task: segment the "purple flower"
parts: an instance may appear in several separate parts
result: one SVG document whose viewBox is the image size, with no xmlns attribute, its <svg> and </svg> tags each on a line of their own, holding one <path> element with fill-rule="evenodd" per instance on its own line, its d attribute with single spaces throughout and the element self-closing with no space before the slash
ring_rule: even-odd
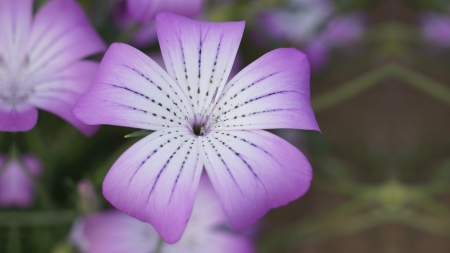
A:
<svg viewBox="0 0 450 253">
<path fill-rule="evenodd" d="M 74 0 L 51 0 L 47 3 L 32 17 L 33 0 L 1 0 L 0 5 L 0 131 L 27 131 L 34 127 L 37 121 L 38 113 L 37 108 L 49 111 L 61 117 L 72 124 L 85 134 L 92 134 L 96 127 L 84 125 L 71 114 L 71 109 L 80 95 L 87 89 L 98 67 L 97 63 L 91 61 L 81 60 L 85 57 L 105 50 L 105 45 L 90 24 L 82 10 Z"/>
<path fill-rule="evenodd" d="M 142 253 L 149 253 L 154 252 L 157 247 L 159 236 L 153 227 L 149 224 L 145 223 L 119 211 L 108 211 L 90 215 L 74 224 L 69 240 L 80 249 L 81 253 L 121 253 L 125 252 Z M 207 180 L 201 180 L 201 181 L 191 218 L 181 239 L 175 244 L 163 244 L 160 253 L 200 253 L 204 252 L 229 253 L 252 253 L 254 250 L 250 239 L 244 236 L 233 233 L 225 227 L 226 223 L 226 219 L 212 188 Z"/>
<path fill-rule="evenodd" d="M 289 0 L 285 8 L 281 8 L 270 11 L 263 14 L 260 19 L 261 23 L 267 27 L 271 37 L 281 40 L 286 40 L 304 49 L 305 54 L 307 55 L 313 70 L 320 70 L 328 61 L 330 52 L 333 47 L 344 46 L 354 42 L 362 37 L 364 30 L 363 16 L 359 13 L 355 13 L 339 16 L 333 16 L 333 6 L 330 1 L 322 0 Z"/>
<path fill-rule="evenodd" d="M 286 40 L 298 44 L 302 44 L 308 42 L 317 35 L 320 28 L 332 14 L 334 8 L 331 2 L 327 0 L 289 0 L 284 7 L 271 10 L 261 15 L 260 21 L 261 23 L 273 37 L 279 40 Z"/>
<path fill-rule="evenodd" d="M 450 45 L 450 17 L 429 12 L 425 12 L 427 13 L 422 14 L 420 20 L 420 27 L 423 37 L 428 41 L 437 45 L 446 46 Z"/>
<path fill-rule="evenodd" d="M 328 22 L 326 27 L 324 31 L 319 35 L 320 39 L 325 43 L 327 43 L 331 46 L 342 46 L 347 45 L 354 42 L 358 40 L 363 36 L 364 30 L 364 19 L 361 13 L 351 13 L 351 14 L 340 16 L 335 17 Z"/>
<path fill-rule="evenodd" d="M 278 49 L 268 53 L 245 68 L 231 80 L 227 82 L 244 28 L 244 22 L 211 23 L 195 21 L 168 13 L 160 13 L 156 19 L 156 26 L 167 73 L 152 60 L 139 51 L 125 44 L 113 44 L 107 51 L 92 85 L 76 104 L 73 111 L 75 116 L 87 124 L 107 124 L 155 130 L 155 132 L 136 143 L 119 158 L 108 173 L 103 184 L 104 197 L 117 208 L 143 221 L 151 223 L 165 241 L 175 243 L 181 236 L 191 212 L 197 187 L 204 166 L 219 198 L 227 218 L 234 229 L 245 228 L 263 216 L 270 209 L 284 205 L 300 197 L 308 190 L 312 176 L 311 166 L 302 153 L 286 141 L 262 129 L 289 128 L 319 130 L 310 102 L 309 85 L 309 64 L 304 54 L 293 48 Z"/>
<path fill-rule="evenodd" d="M 130 43 L 137 46 L 147 46 L 157 41 L 156 27 L 154 21 L 156 13 L 164 11 L 170 12 L 188 17 L 195 17 L 202 11 L 203 0 L 167 0 L 163 1 L 155 0 L 126 0 L 128 1 L 119 3 L 116 8 L 114 14 L 116 20 L 118 24 L 122 29 L 126 29 L 132 25 L 134 20 L 138 21 L 143 24 L 132 36 Z"/>
<path fill-rule="evenodd" d="M 34 189 L 32 180 L 29 176 L 39 176 L 41 172 L 41 167 L 38 159 L 31 155 L 24 155 L 21 157 L 21 161 L 14 159 L 7 161 L 6 157 L 2 155 L 0 158 L 0 206 L 7 207 L 15 206 L 18 207 L 28 207 L 34 202 Z"/>
<path fill-rule="evenodd" d="M 128 10 L 132 18 L 142 23 L 148 23 L 154 20 L 155 17 L 158 12 L 163 12 L 168 11 L 180 15 L 188 17 L 193 17 L 199 14 L 202 8 L 203 0 L 166 0 L 162 1 L 158 0 L 126 0 L 127 4 Z"/>
<path fill-rule="evenodd" d="M 313 41 L 304 46 L 304 52 L 307 56 L 311 66 L 311 70 L 316 71 L 322 69 L 328 61 L 329 59 L 329 54 L 330 48 L 327 44 L 320 40 L 313 40 Z"/>
</svg>

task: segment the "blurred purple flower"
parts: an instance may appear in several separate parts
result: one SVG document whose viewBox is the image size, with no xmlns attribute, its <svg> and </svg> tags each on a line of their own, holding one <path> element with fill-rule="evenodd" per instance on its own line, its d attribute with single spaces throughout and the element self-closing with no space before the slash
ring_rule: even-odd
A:
<svg viewBox="0 0 450 253">
<path fill-rule="evenodd" d="M 127 4 L 128 10 L 132 18 L 142 23 L 148 23 L 154 20 L 157 13 L 160 12 L 169 12 L 187 17 L 193 17 L 197 15 L 201 12 L 202 8 L 203 0 L 163 0 L 165 1 L 157 0 L 127 0 Z"/>
<path fill-rule="evenodd" d="M 327 44 L 320 40 L 313 40 L 313 41 L 305 45 L 303 49 L 310 63 L 312 71 L 316 71 L 321 69 L 325 66 L 329 59 L 329 54 L 330 48 Z"/>
<path fill-rule="evenodd" d="M 317 35 L 317 36 L 304 46 L 304 53 L 307 55 L 313 70 L 319 70 L 323 68 L 328 61 L 330 52 L 333 47 L 339 47 L 346 46 L 359 40 L 363 36 L 364 30 L 364 23 L 363 16 L 359 13 L 354 13 L 343 16 L 338 16 L 331 19 L 327 24 L 325 29 Z"/>
<path fill-rule="evenodd" d="M 430 12 L 426 12 L 421 15 L 420 20 L 420 29 L 423 36 L 425 40 L 434 44 L 441 46 L 450 46 L 450 17 Z"/>
<path fill-rule="evenodd" d="M 78 182 L 77 186 L 77 190 L 79 198 L 79 208 L 84 212 L 91 212 L 97 210 L 97 209 L 99 205 L 99 200 L 94 188 L 92 182 L 87 179 L 83 179 Z"/>
<path fill-rule="evenodd" d="M 260 20 L 261 24 L 265 27 L 272 37 L 278 40 L 284 40 L 289 41 L 295 44 L 303 44 L 308 42 L 317 35 L 320 28 L 332 14 L 334 9 L 332 3 L 327 0 L 288 0 L 286 5 L 280 8 L 274 9 L 266 12 L 261 15 Z"/>
<path fill-rule="evenodd" d="M 157 41 L 157 37 L 156 28 L 154 20 L 155 16 L 158 12 L 163 12 L 165 11 L 188 17 L 195 17 L 202 11 L 203 0 L 166 0 L 162 1 L 158 0 L 127 0 L 117 4 L 114 15 L 116 21 L 122 29 L 126 29 L 132 25 L 134 20 L 143 24 L 133 35 L 130 42 L 132 45 L 141 46 L 147 46 Z"/>
<path fill-rule="evenodd" d="M 73 111 L 74 115 L 87 124 L 107 124 L 147 129 L 155 132 L 136 143 L 119 158 L 108 173 L 103 184 L 103 195 L 117 208 L 141 220 L 152 224 L 164 240 L 170 243 L 176 242 L 181 236 L 191 212 L 198 183 L 204 165 L 218 195 L 225 213 L 234 230 L 245 228 L 263 216 L 270 209 L 284 205 L 302 196 L 309 189 L 312 173 L 310 164 L 300 151 L 282 139 L 261 129 L 289 128 L 313 130 L 319 130 L 310 102 L 309 85 L 309 64 L 304 54 L 293 48 L 278 49 L 266 54 L 242 70 L 231 81 L 227 81 L 244 30 L 244 22 L 212 23 L 195 21 L 168 13 L 160 13 L 156 19 L 156 26 L 167 73 L 152 60 L 136 49 L 124 44 L 113 44 L 107 51 L 92 85 L 76 104 Z"/>
<path fill-rule="evenodd" d="M 352 43 L 362 38 L 364 31 L 364 16 L 360 13 L 353 13 L 345 15 L 339 16 L 334 17 L 328 22 L 326 27 L 323 32 L 319 36 L 320 40 L 332 47 L 337 46 L 344 46 Z"/>
<path fill-rule="evenodd" d="M 31 155 L 24 155 L 21 157 L 21 161 L 14 159 L 7 161 L 6 156 L 2 155 L 0 158 L 0 206 L 7 207 L 27 207 L 32 205 L 34 201 L 34 189 L 32 180 L 30 176 L 36 177 L 40 175 L 41 171 L 40 163 L 37 158 Z"/>
<path fill-rule="evenodd" d="M 364 21 L 361 13 L 353 13 L 341 16 L 337 16 L 333 17 L 333 7 L 330 1 L 322 0 L 318 1 L 312 0 L 289 0 L 287 6 L 264 13 L 261 17 L 261 22 L 265 26 L 272 37 L 278 40 L 284 40 L 303 48 L 311 64 L 312 70 L 319 70 L 328 62 L 330 50 L 334 47 L 345 46 L 358 40 L 362 37 L 364 30 Z"/>
<path fill-rule="evenodd" d="M 237 234 L 226 228 L 227 220 L 223 212 L 212 187 L 205 176 L 200 183 L 191 217 L 182 238 L 176 244 L 163 244 L 160 253 L 202 253 L 206 252 L 227 253 L 250 253 L 254 252 L 253 246 L 250 239 L 242 235 Z M 105 212 L 89 215 L 80 222 L 75 223 L 70 236 L 71 243 L 77 246 L 82 253 L 121 253 L 125 252 L 142 253 L 149 253 L 154 252 L 157 247 L 159 236 L 153 227 L 149 224 L 145 223 L 119 211 L 107 211 Z"/>
<path fill-rule="evenodd" d="M 96 127 L 84 125 L 71 114 L 71 109 L 78 98 L 88 87 L 99 65 L 92 61 L 81 60 L 87 56 L 104 51 L 106 47 L 89 22 L 83 11 L 74 0 L 52 0 L 47 3 L 32 17 L 33 0 L 1 0 L 0 5 L 0 131 L 27 131 L 34 127 L 37 121 L 38 113 L 37 108 L 49 111 L 61 117 L 72 124 L 85 134 L 90 135 L 95 131 Z"/>
</svg>

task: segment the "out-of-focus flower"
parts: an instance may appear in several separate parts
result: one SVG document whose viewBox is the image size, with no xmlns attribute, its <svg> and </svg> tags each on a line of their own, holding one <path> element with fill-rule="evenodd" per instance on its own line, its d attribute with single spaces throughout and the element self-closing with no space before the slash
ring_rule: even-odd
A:
<svg viewBox="0 0 450 253">
<path fill-rule="evenodd" d="M 425 40 L 431 43 L 441 46 L 450 46 L 450 16 L 446 16 L 430 12 L 426 12 L 421 15 L 420 20 L 420 29 L 423 36 Z"/>
<path fill-rule="evenodd" d="M 260 18 L 261 25 L 269 32 L 271 36 L 280 40 L 285 40 L 300 45 L 309 42 L 312 38 L 316 36 L 321 26 L 325 24 L 327 19 L 331 17 L 334 9 L 332 3 L 327 0 L 288 0 L 286 5 L 263 13 Z"/>
<path fill-rule="evenodd" d="M 77 189 L 79 198 L 79 205 L 80 209 L 84 212 L 90 212 L 94 211 L 98 209 L 99 201 L 93 185 L 90 180 L 84 179 L 80 181 L 79 181 L 77 185 Z"/>
<path fill-rule="evenodd" d="M 110 124 L 152 130 L 156 131 L 135 144 L 119 158 L 108 173 L 103 184 L 104 197 L 117 208 L 143 221 L 151 223 L 165 241 L 171 243 L 176 242 L 182 234 L 190 215 L 202 169 L 205 167 L 232 227 L 236 229 L 245 228 L 263 216 L 270 209 L 284 205 L 302 196 L 309 189 L 312 173 L 310 164 L 301 152 L 283 139 L 260 129 L 292 128 L 298 129 L 319 130 L 310 102 L 309 85 L 309 64 L 304 54 L 293 48 L 278 49 L 266 54 L 239 72 L 231 81 L 227 82 L 244 28 L 244 22 L 211 23 L 195 21 L 168 13 L 160 13 L 156 19 L 158 36 L 168 74 L 152 60 L 138 50 L 123 44 L 114 44 L 108 49 L 93 83 L 73 108 L 74 115 L 87 124 Z"/>
<path fill-rule="evenodd" d="M 7 159 L 5 155 L 0 156 L 0 206 L 7 207 L 27 207 L 32 205 L 34 201 L 34 188 L 32 180 L 30 177 L 36 177 L 40 175 L 41 171 L 41 166 L 39 161 L 36 157 L 26 154 L 21 156 L 20 161 L 14 158 L 7 161 Z"/>
<path fill-rule="evenodd" d="M 87 56 L 104 51 L 106 47 L 89 22 L 81 7 L 73 0 L 51 0 L 38 10 L 34 18 L 32 18 L 32 0 L 1 0 L 0 5 L 0 131 L 27 131 L 34 127 L 37 121 L 38 113 L 37 108 L 49 111 L 61 117 L 88 135 L 93 133 L 97 127 L 85 125 L 74 117 L 71 113 L 71 109 L 78 98 L 88 87 L 99 65 L 93 61 L 81 60 Z"/>
<path fill-rule="evenodd" d="M 311 63 L 312 69 L 317 70 L 321 69 L 328 61 L 331 49 L 335 47 L 345 47 L 357 41 L 362 38 L 364 31 L 364 23 L 363 16 L 359 13 L 353 13 L 348 15 L 333 17 L 327 24 L 324 30 L 304 46 L 304 51 Z"/>
<path fill-rule="evenodd" d="M 187 17 L 193 17 L 199 14 L 202 8 L 203 0 L 166 0 L 162 1 L 158 0 L 127 0 L 127 4 L 128 10 L 133 19 L 137 20 L 142 23 L 147 23 L 153 21 L 155 17 L 158 12 L 169 12 Z"/>
<path fill-rule="evenodd" d="M 311 42 L 304 46 L 303 50 L 304 52 L 307 56 L 311 66 L 312 71 L 313 70 L 319 70 L 323 68 L 325 66 L 329 59 L 329 52 L 330 48 L 327 44 L 320 40 L 316 40 Z"/>
<path fill-rule="evenodd" d="M 122 29 L 126 29 L 133 25 L 133 21 L 139 21 L 142 25 L 140 28 L 136 30 L 131 39 L 130 43 L 137 46 L 147 46 L 157 41 L 156 25 L 154 21 L 156 13 L 165 11 L 188 17 L 194 17 L 200 14 L 201 10 L 202 10 L 203 0 L 166 0 L 162 1 L 158 0 L 127 0 L 122 2 L 118 3 L 114 13 L 115 20 Z"/>
<path fill-rule="evenodd" d="M 323 32 L 319 33 L 319 39 L 326 43 L 330 46 L 344 46 L 352 43 L 362 38 L 364 31 L 364 16 L 360 13 L 353 13 L 345 15 L 339 16 L 334 17 L 328 22 L 326 27 Z"/>
<path fill-rule="evenodd" d="M 316 70 L 320 69 L 325 65 L 329 58 L 329 54 L 332 48 L 346 46 L 360 39 L 364 32 L 364 20 L 361 13 L 354 13 L 338 16 L 333 16 L 333 7 L 330 1 L 323 0 L 290 0 L 287 5 L 281 8 L 266 12 L 261 17 L 261 24 L 268 28 L 269 36 L 278 40 L 287 41 L 303 49 L 305 53 L 310 61 L 312 69 Z"/>
<path fill-rule="evenodd" d="M 176 244 L 163 244 L 160 253 L 202 253 L 206 252 L 225 253 L 250 253 L 254 251 L 250 238 L 234 233 L 226 227 L 227 220 L 223 212 L 212 187 L 205 176 L 200 183 L 192 214 L 182 238 Z M 130 216 L 119 211 L 107 211 L 101 213 L 93 214 L 88 216 L 81 222 L 77 222 L 72 230 L 71 235 L 78 235 L 75 237 L 71 237 L 70 241 L 76 245 L 82 253 L 121 253 L 125 252 L 142 253 L 149 253 L 154 252 L 158 244 L 159 236 L 153 227 L 149 224 L 138 220 Z"/>
</svg>

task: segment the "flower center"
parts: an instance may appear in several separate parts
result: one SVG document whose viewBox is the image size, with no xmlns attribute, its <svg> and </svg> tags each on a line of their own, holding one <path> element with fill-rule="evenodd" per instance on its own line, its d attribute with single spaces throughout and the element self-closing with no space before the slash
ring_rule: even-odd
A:
<svg viewBox="0 0 450 253">
<path fill-rule="evenodd" d="M 187 119 L 188 123 L 188 127 L 189 129 L 194 135 L 199 136 L 203 136 L 207 135 L 210 131 L 210 125 L 208 121 L 209 117 L 204 115 L 196 114 L 194 117 L 194 119 Z"/>
<path fill-rule="evenodd" d="M 202 136 L 203 135 L 202 132 L 202 126 L 200 125 L 194 125 L 193 128 L 193 133 L 198 136 Z"/>
<path fill-rule="evenodd" d="M 26 101 L 34 91 L 33 87 L 30 87 L 27 82 L 26 73 L 28 67 L 29 61 L 26 56 L 24 62 L 18 65 L 12 64 L 12 67 L 6 63 L 0 54 L 0 100 L 6 103 L 14 106 L 15 105 L 20 104 Z"/>
</svg>

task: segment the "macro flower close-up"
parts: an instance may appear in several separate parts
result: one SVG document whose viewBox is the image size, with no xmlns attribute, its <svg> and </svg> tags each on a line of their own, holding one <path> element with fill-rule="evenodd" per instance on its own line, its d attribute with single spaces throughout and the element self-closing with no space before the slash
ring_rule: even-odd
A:
<svg viewBox="0 0 450 253">
<path fill-rule="evenodd" d="M 450 123 L 450 2 L 440 0 L 145 0 L 0 0 L 0 253 L 362 253 L 450 253 L 450 135 L 447 127 Z"/>
<path fill-rule="evenodd" d="M 125 44 L 113 44 L 104 56 L 92 85 L 79 99 L 73 110 L 76 117 L 88 124 L 107 124 L 133 127 L 155 131 L 125 152 L 112 167 L 103 184 L 103 192 L 107 200 L 120 210 L 141 220 L 149 222 L 167 242 L 175 242 L 180 238 L 191 212 L 198 182 L 204 166 L 218 195 L 231 226 L 236 229 L 245 228 L 260 218 L 270 209 L 284 205 L 300 197 L 308 190 L 312 174 L 310 164 L 300 151 L 279 137 L 259 129 L 291 128 L 311 130 L 319 130 L 309 100 L 309 66 L 305 56 L 296 49 L 279 49 L 268 53 L 245 68 L 226 84 L 239 45 L 244 27 L 244 22 L 222 23 L 211 23 L 195 21 L 169 13 L 160 13 L 155 20 L 167 73 L 152 60 L 137 50 Z"/>
</svg>

